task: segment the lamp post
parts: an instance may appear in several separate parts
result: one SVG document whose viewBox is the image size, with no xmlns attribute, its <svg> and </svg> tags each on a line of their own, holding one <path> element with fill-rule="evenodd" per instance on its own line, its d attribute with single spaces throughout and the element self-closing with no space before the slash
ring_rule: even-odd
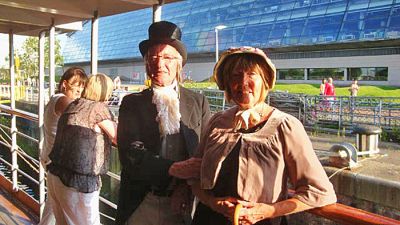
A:
<svg viewBox="0 0 400 225">
<path fill-rule="evenodd" d="M 221 30 L 226 28 L 228 26 L 223 25 L 219 25 L 215 27 L 215 36 L 216 34 L 215 43 L 215 51 L 216 49 L 215 56 L 216 62 L 218 62 L 219 57 L 218 53 L 219 55 L 218 42 L 218 30 Z"/>
</svg>

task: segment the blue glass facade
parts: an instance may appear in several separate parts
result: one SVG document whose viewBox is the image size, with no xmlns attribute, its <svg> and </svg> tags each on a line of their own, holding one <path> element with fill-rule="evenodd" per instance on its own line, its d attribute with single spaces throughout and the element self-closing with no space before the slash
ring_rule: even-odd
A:
<svg viewBox="0 0 400 225">
<path fill-rule="evenodd" d="M 183 41 L 187 45 L 189 53 L 215 52 L 215 27 L 222 24 L 228 27 L 219 31 L 219 48 L 223 50 L 233 46 L 247 45 L 263 48 L 310 45 L 333 43 L 396 39 L 400 39 L 400 0 L 261 0 L 189 0 L 163 6 L 162 18 L 178 24 L 183 30 Z M 147 38 L 147 29 L 151 22 L 152 13 L 151 9 L 137 11 L 99 19 L 99 60 L 115 60 L 139 57 L 138 43 Z M 91 22 L 86 22 L 83 31 L 73 33 L 68 40 L 64 51 L 65 63 L 90 62 L 90 30 Z"/>
</svg>

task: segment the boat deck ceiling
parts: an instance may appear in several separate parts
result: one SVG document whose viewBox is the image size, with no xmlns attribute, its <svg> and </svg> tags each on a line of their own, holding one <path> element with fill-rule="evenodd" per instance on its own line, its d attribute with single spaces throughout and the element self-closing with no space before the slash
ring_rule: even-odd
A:
<svg viewBox="0 0 400 225">
<path fill-rule="evenodd" d="M 16 225 L 16 224 L 20 225 L 37 224 L 37 219 L 25 212 L 26 209 L 12 199 L 10 195 L 4 190 L 0 187 L 0 224 L 9 225 Z"/>
<path fill-rule="evenodd" d="M 43 30 L 47 30 L 53 23 L 57 27 L 58 25 L 72 23 L 81 21 L 91 19 L 96 11 L 100 17 L 108 16 L 126 12 L 138 10 L 151 7 L 154 5 L 159 3 L 159 0 L 87 0 L 83 1 L 79 0 L 71 0 L 67 1 L 63 0 L 0 0 L 0 33 L 9 33 L 10 29 L 12 29 L 14 34 L 35 36 Z M 163 0 L 164 4 L 181 1 L 182 0 Z M 71 31 L 75 29 L 57 29 L 59 33 Z"/>
</svg>

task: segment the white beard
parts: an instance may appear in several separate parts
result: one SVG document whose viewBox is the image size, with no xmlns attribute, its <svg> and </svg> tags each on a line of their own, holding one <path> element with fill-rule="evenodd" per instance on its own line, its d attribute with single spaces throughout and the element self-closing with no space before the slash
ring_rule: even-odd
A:
<svg viewBox="0 0 400 225">
<path fill-rule="evenodd" d="M 162 137 L 167 135 L 179 133 L 180 125 L 180 121 L 181 115 L 179 111 L 179 100 L 177 91 L 174 89 L 178 85 L 175 83 L 170 86 L 164 87 L 153 87 L 153 92 L 152 103 L 156 105 L 157 110 L 158 114 L 156 120 L 159 124 L 159 130 Z"/>
</svg>

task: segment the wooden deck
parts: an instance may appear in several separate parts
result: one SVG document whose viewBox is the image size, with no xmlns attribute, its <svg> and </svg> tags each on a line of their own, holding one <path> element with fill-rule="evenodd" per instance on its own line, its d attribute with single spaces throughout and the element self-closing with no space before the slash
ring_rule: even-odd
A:
<svg viewBox="0 0 400 225">
<path fill-rule="evenodd" d="M 25 212 L 27 210 L 14 200 L 12 198 L 4 189 L 0 188 L 0 225 L 13 225 L 17 224 L 20 225 L 37 224 L 36 218 L 32 218 L 33 216 Z"/>
</svg>

